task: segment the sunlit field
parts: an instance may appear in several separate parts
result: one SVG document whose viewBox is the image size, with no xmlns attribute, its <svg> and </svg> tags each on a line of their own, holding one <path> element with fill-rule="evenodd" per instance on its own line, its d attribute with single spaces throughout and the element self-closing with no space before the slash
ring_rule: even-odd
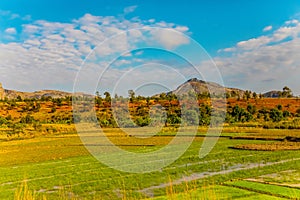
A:
<svg viewBox="0 0 300 200">
<path fill-rule="evenodd" d="M 278 199 L 285 198 L 296 199 L 300 198 L 300 175 L 300 155 L 297 150 L 261 150 L 238 149 L 233 147 L 252 145 L 262 146 L 277 143 L 285 144 L 285 141 L 273 140 L 257 140 L 246 138 L 238 138 L 238 136 L 265 137 L 270 134 L 279 138 L 284 138 L 288 135 L 298 134 L 298 131 L 281 132 L 277 130 L 265 130 L 257 128 L 225 128 L 213 150 L 204 158 L 199 159 L 199 151 L 205 135 L 204 129 L 200 128 L 192 144 L 186 152 L 172 164 L 158 171 L 139 174 L 120 172 L 102 164 L 86 150 L 77 134 L 73 132 L 61 134 L 53 134 L 32 138 L 7 141 L 2 140 L 0 144 L 0 152 L 1 156 L 0 163 L 1 167 L 0 186 L 0 199 L 16 199 L 20 196 L 24 196 L 24 190 L 34 199 L 140 199 L 263 199 Z M 126 150 L 137 152 L 153 151 L 165 146 L 176 133 L 172 130 L 165 129 L 154 137 L 147 139 L 142 144 L 139 140 L 139 145 L 133 145 L 131 137 L 123 137 L 119 129 L 104 129 L 114 143 Z"/>
</svg>

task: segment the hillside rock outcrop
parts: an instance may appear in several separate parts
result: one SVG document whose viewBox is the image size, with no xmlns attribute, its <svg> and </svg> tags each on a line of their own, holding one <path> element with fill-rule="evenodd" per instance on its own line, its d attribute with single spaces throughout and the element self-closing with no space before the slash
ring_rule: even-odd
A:
<svg viewBox="0 0 300 200">
<path fill-rule="evenodd" d="M 0 84 L 0 100 L 4 99 L 5 97 L 5 92 L 4 87 L 3 89 L 1 82 Z"/>
</svg>

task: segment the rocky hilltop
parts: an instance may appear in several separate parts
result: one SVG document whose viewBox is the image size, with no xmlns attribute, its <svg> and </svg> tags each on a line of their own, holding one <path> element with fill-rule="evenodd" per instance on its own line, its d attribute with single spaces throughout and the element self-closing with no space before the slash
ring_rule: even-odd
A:
<svg viewBox="0 0 300 200">
<path fill-rule="evenodd" d="M 277 98 L 281 95 L 279 95 L 281 91 L 270 91 L 263 94 L 263 96 L 267 98 Z"/>
<path fill-rule="evenodd" d="M 222 86 L 219 84 L 212 82 L 207 82 L 196 78 L 192 78 L 187 81 L 179 86 L 176 90 L 172 91 L 173 94 L 187 94 L 189 93 L 191 89 L 195 92 L 199 94 L 210 93 L 220 94 L 224 92 L 235 96 L 239 96 L 241 97 L 244 95 L 245 91 L 240 89 L 234 88 L 230 88 Z"/>
</svg>

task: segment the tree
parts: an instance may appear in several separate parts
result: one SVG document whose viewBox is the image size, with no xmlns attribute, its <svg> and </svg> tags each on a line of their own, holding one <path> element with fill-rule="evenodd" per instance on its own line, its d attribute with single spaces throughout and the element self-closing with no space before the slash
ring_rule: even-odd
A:
<svg viewBox="0 0 300 200">
<path fill-rule="evenodd" d="M 283 112 L 277 108 L 272 108 L 269 114 L 269 115 L 273 122 L 280 122 L 283 118 Z"/>
<path fill-rule="evenodd" d="M 130 99 L 130 102 L 133 102 L 135 98 L 135 92 L 132 90 L 128 90 L 128 94 Z"/>
<path fill-rule="evenodd" d="M 293 96 L 292 93 L 291 89 L 286 86 L 283 88 L 282 94 L 281 92 L 282 96 L 282 97 L 286 97 L 289 98 Z"/>
<path fill-rule="evenodd" d="M 99 108 L 102 103 L 102 100 L 101 95 L 99 91 L 96 91 L 95 95 L 96 93 L 95 101 L 95 103 Z"/>
<path fill-rule="evenodd" d="M 244 94 L 244 99 L 245 97 L 248 102 L 249 98 L 251 98 L 251 91 L 246 90 Z"/>
<path fill-rule="evenodd" d="M 107 102 L 111 102 L 111 97 L 110 93 L 106 91 L 105 93 L 104 91 L 105 98 L 106 103 Z"/>
<path fill-rule="evenodd" d="M 241 121 L 245 111 L 243 110 L 245 109 L 241 108 L 237 105 L 236 104 L 232 110 L 231 114 L 234 118 L 236 122 Z"/>
<path fill-rule="evenodd" d="M 17 101 L 20 102 L 22 101 L 22 98 L 19 94 L 17 97 Z"/>
<path fill-rule="evenodd" d="M 187 125 L 195 125 L 193 126 L 199 125 L 199 118 L 198 113 L 194 110 L 187 110 L 185 114 L 185 118 Z"/>
<path fill-rule="evenodd" d="M 256 99 L 257 99 L 257 95 L 258 96 L 256 92 L 253 92 L 253 98 Z"/>
<path fill-rule="evenodd" d="M 300 109 L 299 107 L 296 111 L 296 116 L 299 117 L 300 117 Z"/>
<path fill-rule="evenodd" d="M 292 116 L 290 115 L 292 114 L 288 111 L 287 110 L 283 111 L 283 116 L 284 118 Z"/>
<path fill-rule="evenodd" d="M 166 93 L 162 93 L 159 95 L 161 100 L 167 99 L 165 98 L 167 97 Z"/>
<path fill-rule="evenodd" d="M 1 116 L 0 117 L 0 127 L 2 124 L 6 124 L 8 120 L 5 118 Z"/>
<path fill-rule="evenodd" d="M 256 107 L 251 104 L 248 104 L 247 109 L 248 112 L 253 115 L 254 114 L 256 113 Z"/>
<path fill-rule="evenodd" d="M 235 97 L 239 95 L 236 93 L 237 92 L 233 90 L 230 92 L 230 96 L 233 97 Z"/>
<path fill-rule="evenodd" d="M 55 113 L 56 111 L 56 109 L 55 104 L 51 109 L 51 113 Z"/>
<path fill-rule="evenodd" d="M 33 123 L 34 119 L 33 116 L 32 116 L 28 114 L 26 116 L 21 118 L 20 121 L 20 123 L 26 124 L 30 124 Z"/>
<path fill-rule="evenodd" d="M 278 110 L 282 110 L 282 105 L 280 104 L 276 106 L 278 107 L 277 108 Z"/>
</svg>

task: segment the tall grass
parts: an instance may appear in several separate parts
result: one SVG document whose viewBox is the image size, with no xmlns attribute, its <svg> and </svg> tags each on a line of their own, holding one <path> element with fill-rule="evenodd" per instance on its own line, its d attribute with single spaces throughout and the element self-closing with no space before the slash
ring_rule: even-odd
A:
<svg viewBox="0 0 300 200">
<path fill-rule="evenodd" d="M 172 200 L 191 200 L 195 199 L 204 200 L 218 200 L 220 199 L 213 186 L 204 186 L 199 189 L 194 181 L 190 182 L 186 181 L 182 186 L 184 188 L 178 189 L 181 191 L 177 191 L 173 185 L 171 178 L 169 176 L 169 185 L 166 189 L 166 196 L 163 197 L 163 199 Z M 30 190 L 26 180 L 24 180 L 16 191 L 14 196 L 14 200 L 47 200 L 50 198 L 46 195 L 42 195 L 34 191 Z M 61 187 L 58 192 L 56 199 L 63 200 L 78 200 L 82 198 L 75 197 L 77 196 L 72 192 L 72 188 Z M 131 194 L 130 196 L 130 192 L 125 190 L 125 186 L 122 190 L 120 199 L 125 200 L 135 200 L 140 199 Z M 99 199 L 103 198 L 94 196 L 93 200 Z"/>
<path fill-rule="evenodd" d="M 14 196 L 14 200 L 46 200 L 48 199 L 46 195 L 40 195 L 35 191 L 31 191 L 29 188 L 26 180 L 24 180 L 21 184 L 19 188 L 17 188 L 17 189 Z M 72 192 L 72 188 L 67 188 L 61 187 L 59 190 L 57 199 L 64 200 L 77 200 L 80 199 L 76 197 Z"/>
<path fill-rule="evenodd" d="M 37 196 L 35 192 L 30 191 L 28 187 L 27 182 L 25 179 L 21 184 L 22 185 L 18 188 L 17 189 L 15 193 L 14 200 L 36 200 L 37 198 Z M 45 200 L 45 197 L 43 197 L 43 200 Z"/>
<path fill-rule="evenodd" d="M 165 199 L 170 200 L 192 200 L 196 199 L 201 200 L 217 200 L 221 199 L 220 194 L 218 194 L 213 183 L 208 186 L 202 186 L 200 189 L 197 185 L 196 181 L 192 181 L 190 182 L 186 181 L 180 186 L 179 191 L 175 190 L 179 188 L 174 187 L 174 186 L 170 177 L 169 178 L 169 185 L 166 189 L 166 194 Z M 224 199 L 224 194 L 223 197 Z"/>
</svg>

